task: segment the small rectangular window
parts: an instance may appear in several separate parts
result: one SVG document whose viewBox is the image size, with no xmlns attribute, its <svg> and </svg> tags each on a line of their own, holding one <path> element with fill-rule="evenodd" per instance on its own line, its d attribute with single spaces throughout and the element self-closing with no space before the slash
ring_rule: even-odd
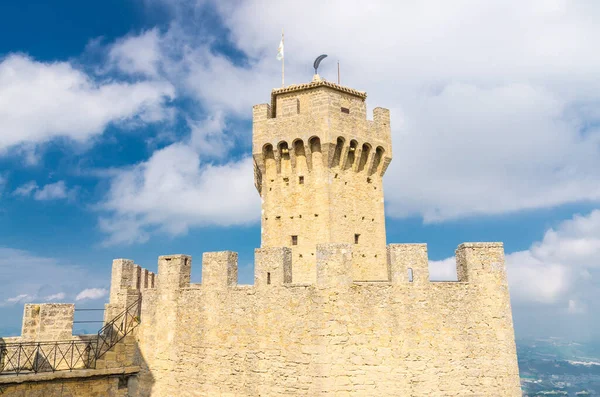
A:
<svg viewBox="0 0 600 397">
<path fill-rule="evenodd" d="M 267 272 L 267 284 L 270 285 L 271 283 L 271 276 L 270 272 Z"/>
<path fill-rule="evenodd" d="M 359 238 L 360 234 L 355 234 L 354 237 L 354 243 L 357 244 L 359 243 Z"/>
<path fill-rule="evenodd" d="M 299 184 L 304 184 L 304 176 L 299 176 Z"/>
<path fill-rule="evenodd" d="M 413 282 L 413 269 L 411 268 L 409 268 L 407 269 L 408 273 L 408 280 L 409 282 Z"/>
<path fill-rule="evenodd" d="M 350 112 L 349 108 L 341 107 L 341 112 L 347 114 L 351 113 Z"/>
<path fill-rule="evenodd" d="M 298 236 L 296 235 L 292 235 L 291 237 L 292 245 L 298 245 Z"/>
</svg>

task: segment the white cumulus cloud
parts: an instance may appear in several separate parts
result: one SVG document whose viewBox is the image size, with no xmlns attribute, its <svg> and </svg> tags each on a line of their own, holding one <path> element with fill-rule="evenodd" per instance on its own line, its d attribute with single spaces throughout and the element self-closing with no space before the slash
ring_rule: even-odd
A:
<svg viewBox="0 0 600 397">
<path fill-rule="evenodd" d="M 31 181 L 24 184 L 15 189 L 13 193 L 14 195 L 26 197 L 33 196 L 34 199 L 40 201 L 63 199 L 73 196 L 75 191 L 67 188 L 66 182 L 62 180 L 57 182 L 44 185 L 40 188 L 35 181 Z"/>
<path fill-rule="evenodd" d="M 87 300 L 92 300 L 99 299 L 107 295 L 108 294 L 108 290 L 107 289 L 99 288 L 90 288 L 82 291 L 77 295 L 75 299 L 76 301 Z"/>
<path fill-rule="evenodd" d="M 58 181 L 58 182 L 46 185 L 34 193 L 34 198 L 37 200 L 48 200 L 66 198 L 67 196 L 67 190 L 66 185 L 64 181 Z"/>
<path fill-rule="evenodd" d="M 5 299 L 4 302 L 0 303 L 0 306 L 7 306 L 22 303 L 27 303 L 31 302 L 35 299 L 35 295 L 25 294 L 19 294 L 19 295 L 11 297 Z"/>
<path fill-rule="evenodd" d="M 47 302 L 51 302 L 62 301 L 64 298 L 65 300 L 66 295 L 64 292 L 60 292 L 58 293 L 52 294 L 44 297 L 43 300 Z"/>
<path fill-rule="evenodd" d="M 443 260 L 435 261 L 429 261 L 429 266 L 430 280 L 435 281 L 457 281 L 456 262 L 454 257 L 450 257 Z"/>
<path fill-rule="evenodd" d="M 55 62 L 51 63 L 39 62 L 21 54 L 11 54 L 0 61 L 0 154 L 10 147 L 16 145 L 33 145 L 45 142 L 57 137 L 65 137 L 81 142 L 103 132 L 110 122 L 119 123 L 138 119 L 144 121 L 157 121 L 166 118 L 169 114 L 165 107 L 165 101 L 174 96 L 173 86 L 165 81 L 158 82 L 144 81 L 133 83 L 110 81 L 97 81 L 91 76 L 75 68 L 69 62 Z"/>
<path fill-rule="evenodd" d="M 158 74 L 159 61 L 161 57 L 160 48 L 160 35 L 157 29 L 151 29 L 138 36 L 128 36 L 120 39 L 112 45 L 109 51 L 109 62 L 126 73 L 135 74 L 140 74 L 155 78 Z"/>
<path fill-rule="evenodd" d="M 253 161 L 249 157 L 219 165 L 201 162 L 201 156 L 189 146 L 177 143 L 154 152 L 150 159 L 129 169 L 124 169 L 112 179 L 110 190 L 101 210 L 107 213 L 100 218 L 100 227 L 109 234 L 108 244 L 146 241 L 149 231 L 157 230 L 174 236 L 185 232 L 192 226 L 219 225 L 224 226 L 244 224 L 258 220 L 260 210 L 260 200 L 253 183 Z"/>
<path fill-rule="evenodd" d="M 541 241 L 534 242 L 528 250 L 506 254 L 507 274 L 512 299 L 518 304 L 557 305 L 568 308 L 569 313 L 578 313 L 584 310 L 583 302 L 594 296 L 594 300 L 600 298 L 600 286 L 594 283 L 594 275 L 600 274 L 600 216 L 600 210 L 595 210 L 586 215 L 576 215 L 571 219 L 562 222 L 555 228 L 548 229 Z M 456 280 L 456 264 L 454 256 L 443 260 L 430 262 L 431 280 Z"/>
<path fill-rule="evenodd" d="M 80 265 L 75 265 L 56 258 L 39 256 L 27 251 L 5 247 L 0 247 L 0 279 L 2 283 L 0 290 L 0 321 L 2 328 L 9 329 L 11 333 L 18 333 L 22 320 L 22 314 L 19 307 L 25 303 L 36 303 L 66 301 L 72 301 L 81 291 L 91 287 L 101 287 L 109 282 L 110 272 L 110 264 L 93 268 Z M 93 284 L 89 280 L 94 280 Z"/>
<path fill-rule="evenodd" d="M 0 173 L 0 196 L 1 196 L 5 188 L 6 182 L 7 182 L 7 178 L 5 174 Z"/>
<path fill-rule="evenodd" d="M 567 309 L 570 314 L 585 314 L 586 312 L 586 307 L 581 302 L 574 300 L 569 300 L 568 303 L 568 309 Z"/>
<path fill-rule="evenodd" d="M 13 194 L 15 195 L 22 196 L 26 197 L 31 195 L 34 191 L 38 189 L 38 184 L 34 181 L 30 181 L 20 186 L 14 190 Z"/>
<path fill-rule="evenodd" d="M 166 2 L 179 9 L 169 31 L 151 30 L 119 40 L 111 51 L 112 62 L 125 73 L 140 74 L 170 82 L 180 95 L 197 99 L 214 120 L 196 129 L 193 122 L 190 144 L 204 162 L 207 158 L 222 159 L 230 152 L 232 139 L 223 132 L 229 120 L 249 120 L 252 105 L 270 101 L 270 89 L 280 86 L 280 64 L 274 58 L 281 31 L 280 20 L 290 14 L 304 22 L 286 27 L 286 83 L 310 82 L 315 47 L 331 56 L 321 64 L 320 74 L 330 80 L 336 81 L 336 59 L 341 61 L 342 83 L 369 92 L 368 107 L 383 106 L 391 109 L 394 158 L 385 177 L 386 214 L 395 217 L 421 216 L 425 222 L 438 222 L 469 217 L 554 207 L 562 204 L 600 200 L 600 111 L 600 54 L 588 38 L 600 36 L 600 26 L 589 16 L 600 15 L 600 5 L 589 2 L 520 2 L 516 0 L 450 3 L 431 0 L 417 3 L 373 1 L 367 5 L 350 2 L 341 8 L 329 2 L 280 3 L 267 5 L 263 0 L 212 2 L 228 30 L 228 38 L 245 57 L 242 62 L 212 49 L 210 36 L 200 40 L 186 29 L 190 15 L 198 16 L 207 2 Z M 131 214 L 127 229 L 134 230 L 139 223 L 138 215 Z M 192 218 L 198 217 L 196 208 L 183 205 Z M 256 8 L 261 10 L 261 18 L 248 18 Z M 172 227 L 157 221 L 151 222 L 159 229 Z M 243 207 L 246 197 L 238 194 L 236 200 Z M 210 189 L 203 194 L 219 194 L 220 189 Z M 356 37 L 357 25 L 362 33 Z"/>
</svg>

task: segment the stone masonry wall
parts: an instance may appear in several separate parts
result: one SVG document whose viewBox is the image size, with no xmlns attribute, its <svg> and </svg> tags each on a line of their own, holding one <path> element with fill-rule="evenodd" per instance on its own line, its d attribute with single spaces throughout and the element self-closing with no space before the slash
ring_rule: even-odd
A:
<svg viewBox="0 0 600 397">
<path fill-rule="evenodd" d="M 104 321 L 107 322 L 114 318 L 139 299 L 141 291 L 148 289 L 154 288 L 156 283 L 155 274 L 127 259 L 114 259 L 112 265 L 111 282 L 109 303 L 105 305 Z"/>
<path fill-rule="evenodd" d="M 49 381 L 37 382 L 29 382 L 5 385 L 0 384 L 0 397 L 9 397 L 129 397 L 127 383 L 120 385 L 118 376 L 104 376 L 102 377 L 63 379 L 58 379 Z"/>
<path fill-rule="evenodd" d="M 50 303 L 44 304 L 25 304 L 23 318 L 22 332 L 21 335 L 23 339 L 41 341 L 66 340 L 71 339 L 72 333 L 75 304 Z"/>
<path fill-rule="evenodd" d="M 326 244 L 317 246 L 315 284 L 300 285 L 289 283 L 294 268 L 290 248 L 256 249 L 255 286 L 237 285 L 237 254 L 230 252 L 205 253 L 202 260 L 202 284 L 190 284 L 191 257 L 181 255 L 159 257 L 158 288 L 143 291 L 142 323 L 137 337 L 144 362 L 139 381 L 138 396 L 277 396 L 285 395 L 408 396 L 521 396 L 511 312 L 501 243 L 470 243 L 459 246 L 456 253 L 459 282 L 429 282 L 427 270 L 427 253 L 425 244 L 391 244 L 387 249 L 389 282 L 353 282 L 351 274 L 353 263 L 352 244 Z"/>
</svg>

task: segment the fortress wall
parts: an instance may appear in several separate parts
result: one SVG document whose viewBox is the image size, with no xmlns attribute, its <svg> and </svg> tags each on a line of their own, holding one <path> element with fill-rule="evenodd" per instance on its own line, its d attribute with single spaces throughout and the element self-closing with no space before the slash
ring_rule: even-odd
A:
<svg viewBox="0 0 600 397">
<path fill-rule="evenodd" d="M 231 252 L 208 253 L 203 256 L 203 285 L 189 285 L 190 262 L 180 255 L 159 263 L 160 287 L 143 292 L 142 322 L 138 335 L 140 349 L 145 362 L 140 379 L 140 395 L 165 396 L 234 395 L 238 396 L 305 395 L 373 395 L 440 396 L 456 395 L 489 396 L 521 396 L 502 247 L 498 242 L 460 245 L 457 251 L 458 282 L 428 282 L 426 275 L 426 246 L 417 244 L 390 245 L 388 249 L 391 280 L 387 282 L 352 282 L 348 272 L 352 264 L 352 244 L 320 244 L 317 249 L 317 283 L 309 285 L 289 284 L 289 248 L 258 249 L 256 253 L 256 285 L 237 286 L 233 277 L 237 272 L 237 255 Z M 402 274 L 408 267 L 413 268 L 413 282 Z"/>
<path fill-rule="evenodd" d="M 14 397 L 108 397 L 125 397 L 129 396 L 128 384 L 120 380 L 119 373 L 111 376 L 105 376 L 87 377 L 83 376 L 64 379 L 54 379 L 50 378 L 46 380 L 7 384 L 3 383 L 4 379 L 0 378 L 0 395 Z"/>
<path fill-rule="evenodd" d="M 72 338 L 75 304 L 50 303 L 44 304 L 25 304 L 24 309 L 22 329 L 21 336 L 23 340 L 40 341 L 68 340 Z"/>
<path fill-rule="evenodd" d="M 155 288 L 158 280 L 155 274 L 127 259 L 115 259 L 112 264 L 111 281 L 109 303 L 105 305 L 104 322 L 108 322 L 117 316 L 138 299 L 143 291 L 149 290 Z"/>
</svg>

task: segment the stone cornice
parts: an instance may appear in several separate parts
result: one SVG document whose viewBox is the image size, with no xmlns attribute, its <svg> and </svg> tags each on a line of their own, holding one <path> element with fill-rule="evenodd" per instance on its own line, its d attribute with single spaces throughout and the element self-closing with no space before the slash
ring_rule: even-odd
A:
<svg viewBox="0 0 600 397">
<path fill-rule="evenodd" d="M 316 74 L 315 77 L 311 83 L 296 84 L 285 87 L 273 89 L 271 93 L 271 107 L 273 114 L 275 114 L 276 104 L 276 98 L 278 95 L 301 91 L 322 87 L 327 87 L 343 93 L 349 94 L 358 97 L 364 101 L 367 96 L 366 92 L 355 90 L 355 89 L 336 84 L 322 79 Z"/>
</svg>

